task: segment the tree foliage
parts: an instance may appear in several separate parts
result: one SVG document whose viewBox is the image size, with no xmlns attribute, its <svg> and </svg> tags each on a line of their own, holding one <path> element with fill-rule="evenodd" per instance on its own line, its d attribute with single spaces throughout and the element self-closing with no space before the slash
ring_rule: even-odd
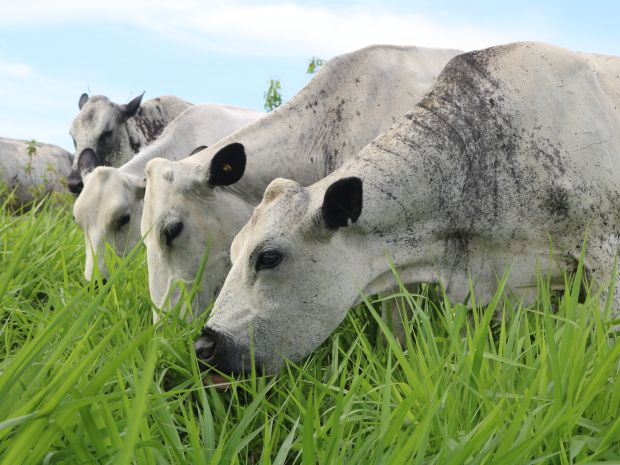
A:
<svg viewBox="0 0 620 465">
<path fill-rule="evenodd" d="M 264 95 L 264 109 L 269 112 L 273 110 L 282 104 L 281 83 L 279 79 L 270 79 L 268 88 Z M 321 66 L 325 64 L 326 61 L 315 56 L 310 59 L 306 72 L 308 74 L 315 74 Z"/>
<path fill-rule="evenodd" d="M 321 66 L 325 64 L 326 61 L 322 59 L 315 56 L 310 59 L 307 69 L 307 74 L 312 74 L 316 73 Z"/>
<path fill-rule="evenodd" d="M 276 108 L 282 104 L 282 96 L 280 91 L 281 87 L 280 80 L 276 79 L 271 79 L 269 82 L 269 86 L 267 90 L 264 95 L 264 106 L 265 110 L 270 111 Z"/>
</svg>

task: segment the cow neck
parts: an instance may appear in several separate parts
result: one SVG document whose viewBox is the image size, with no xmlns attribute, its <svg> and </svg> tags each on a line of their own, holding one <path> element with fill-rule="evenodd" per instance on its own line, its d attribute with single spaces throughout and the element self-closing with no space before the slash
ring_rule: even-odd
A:
<svg viewBox="0 0 620 465">
<path fill-rule="evenodd" d="M 144 176 L 144 172 L 146 165 L 151 159 L 162 156 L 162 154 L 175 153 L 176 138 L 170 137 L 161 137 L 149 144 L 135 156 L 122 166 L 120 169 L 127 174 L 133 174 L 137 176 Z"/>
<path fill-rule="evenodd" d="M 394 283 L 390 261 L 396 266 L 405 282 L 435 282 L 438 275 L 434 258 L 442 254 L 443 242 L 436 239 L 447 233 L 445 227 L 450 221 L 439 206 L 443 200 L 438 186 L 450 180 L 442 179 L 441 164 L 462 152 L 459 141 L 447 124 L 427 109 L 417 106 L 396 128 L 372 142 L 353 159 L 312 187 L 316 198 L 320 197 L 330 184 L 341 178 L 355 176 L 363 179 L 364 199 L 362 213 L 357 223 L 344 229 L 343 241 L 358 249 L 356 253 L 367 255 L 367 271 L 360 278 L 360 287 L 367 293 L 384 292 L 393 287 Z M 437 167 L 436 178 L 427 177 L 429 163 Z"/>
<path fill-rule="evenodd" d="M 316 117 L 309 118 L 308 113 L 300 111 L 296 105 L 290 104 L 276 110 L 272 113 L 220 142 L 209 151 L 209 159 L 222 147 L 233 142 L 238 142 L 244 145 L 247 158 L 245 173 L 241 180 L 233 185 L 226 187 L 226 190 L 256 205 L 261 201 L 263 193 L 269 183 L 276 178 L 285 178 L 294 180 L 302 185 L 310 185 L 325 176 L 325 166 L 331 162 L 333 150 L 330 141 L 309 141 L 308 136 L 331 124 L 328 105 Z M 321 123 L 317 127 L 317 119 Z"/>
</svg>

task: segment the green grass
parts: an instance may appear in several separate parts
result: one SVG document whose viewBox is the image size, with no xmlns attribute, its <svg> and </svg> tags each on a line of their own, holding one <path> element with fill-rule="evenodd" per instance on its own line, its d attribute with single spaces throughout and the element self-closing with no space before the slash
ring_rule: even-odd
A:
<svg viewBox="0 0 620 465">
<path fill-rule="evenodd" d="M 501 288 L 492 304 L 475 311 L 436 296 L 434 287 L 425 287 L 415 296 L 404 291 L 394 299 L 409 310 L 407 345 L 402 350 L 375 312 L 376 302 L 367 302 L 352 311 L 338 330 L 298 367 L 290 363 L 276 378 L 259 377 L 236 382 L 225 392 L 203 387 L 191 347 L 203 322 L 166 321 L 153 327 L 143 250 L 119 264 L 107 285 L 98 290 L 82 281 L 83 252 L 81 235 L 71 218 L 70 209 L 56 206 L 14 217 L 0 208 L 0 465 L 31 464 L 319 464 L 569 464 L 620 463 L 620 346 L 600 311 L 598 297 L 588 292 L 579 304 L 580 276 L 566 282 L 566 291 L 560 299 L 551 294 L 541 278 L 538 303 L 524 309 Z"/>
</svg>

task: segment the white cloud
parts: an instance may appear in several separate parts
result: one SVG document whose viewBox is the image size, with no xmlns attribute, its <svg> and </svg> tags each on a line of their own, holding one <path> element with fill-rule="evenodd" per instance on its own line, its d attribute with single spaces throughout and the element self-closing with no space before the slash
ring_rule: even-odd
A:
<svg viewBox="0 0 620 465">
<path fill-rule="evenodd" d="M 4 74 L 13 77 L 26 77 L 32 74 L 33 69 L 30 65 L 22 63 L 8 61 L 0 58 L 0 75 Z"/>
<path fill-rule="evenodd" d="M 326 58 L 371 44 L 382 43 L 458 48 L 467 50 L 510 41 L 540 36 L 522 25 L 494 30 L 455 20 L 435 20 L 418 14 L 402 14 L 377 6 L 334 7 L 304 6 L 294 3 L 249 3 L 191 0 L 166 1 L 124 0 L 56 0 L 52 2 L 45 0 L 21 0 L 2 7 L 1 25 L 90 22 L 109 21 L 128 23 L 160 33 L 170 38 L 204 48 L 227 53 L 266 56 L 300 56 L 319 55 Z"/>
<path fill-rule="evenodd" d="M 315 55 L 325 59 L 372 44 L 381 43 L 457 48 L 467 50 L 520 39 L 545 38 L 527 29 L 534 26 L 515 25 L 507 28 L 489 28 L 460 19 L 440 19 L 417 14 L 402 14 L 379 5 L 335 6 L 306 6 L 292 0 L 259 0 L 255 2 L 206 0 L 0 0 L 0 28 L 22 30 L 36 32 L 37 26 L 62 25 L 68 27 L 87 24 L 96 27 L 111 23 L 125 24 L 155 32 L 180 43 L 229 54 L 306 59 Z M 68 127 L 77 110 L 77 93 L 87 86 L 76 76 L 44 76 L 26 64 L 0 59 L 0 135 L 36 139 L 58 144 L 71 149 Z M 128 89 L 111 89 L 107 85 L 104 92 L 114 100 L 121 101 L 126 98 Z M 548 29 L 538 27 L 537 31 Z"/>
</svg>

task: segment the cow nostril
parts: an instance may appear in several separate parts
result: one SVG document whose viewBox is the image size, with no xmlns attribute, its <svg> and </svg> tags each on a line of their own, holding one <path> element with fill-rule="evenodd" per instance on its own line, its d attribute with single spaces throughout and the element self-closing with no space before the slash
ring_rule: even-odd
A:
<svg viewBox="0 0 620 465">
<path fill-rule="evenodd" d="M 208 362 L 212 359 L 215 352 L 216 344 L 215 332 L 209 330 L 205 330 L 201 336 L 197 339 L 194 345 L 195 353 L 197 358 L 201 361 Z"/>
<path fill-rule="evenodd" d="M 80 182 L 72 182 L 68 183 L 68 187 L 70 192 L 74 194 L 78 194 L 82 191 L 84 186 L 82 181 L 78 181 Z"/>
<path fill-rule="evenodd" d="M 183 223 L 179 221 L 175 221 L 166 225 L 163 230 L 167 245 L 170 245 L 173 240 L 180 235 L 183 229 Z"/>
</svg>

